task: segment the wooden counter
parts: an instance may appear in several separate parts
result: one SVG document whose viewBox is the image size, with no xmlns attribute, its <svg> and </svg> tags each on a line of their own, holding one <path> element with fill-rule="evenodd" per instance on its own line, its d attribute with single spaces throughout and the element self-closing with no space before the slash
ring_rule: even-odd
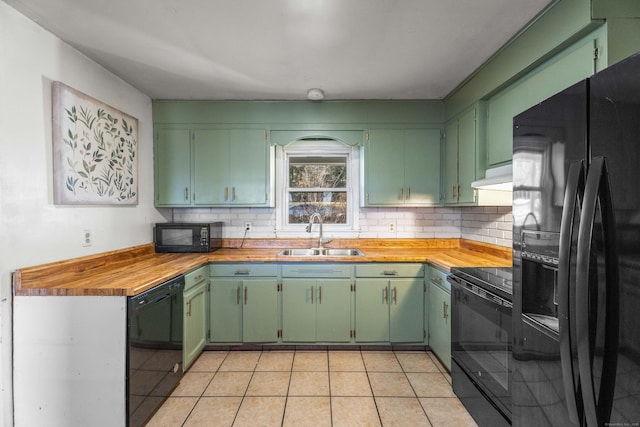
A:
<svg viewBox="0 0 640 427">
<path fill-rule="evenodd" d="M 70 296 L 88 295 L 109 296 L 134 296 L 189 270 L 209 262 L 341 262 L 352 263 L 375 262 L 410 262 L 431 263 L 447 270 L 453 267 L 476 266 L 493 266 L 498 267 L 511 266 L 511 249 L 462 239 L 337 239 L 325 246 L 335 248 L 359 248 L 366 256 L 356 257 L 294 257 L 277 255 L 282 248 L 297 247 L 313 247 L 317 239 L 249 239 L 240 249 L 240 239 L 229 239 L 222 242 L 224 247 L 214 252 L 205 254 L 155 254 L 153 243 L 100 254 L 16 270 L 13 279 L 15 295 Z"/>
</svg>

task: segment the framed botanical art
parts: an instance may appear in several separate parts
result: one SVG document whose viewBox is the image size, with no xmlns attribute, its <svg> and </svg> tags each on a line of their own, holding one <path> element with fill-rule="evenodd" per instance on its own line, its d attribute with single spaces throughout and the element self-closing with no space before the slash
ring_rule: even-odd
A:
<svg viewBox="0 0 640 427">
<path fill-rule="evenodd" d="M 60 82 L 55 81 L 52 86 L 53 94 L 53 145 L 54 203 L 61 204 L 104 205 L 134 205 L 138 203 L 138 120 L 133 117 L 99 101 Z"/>
</svg>

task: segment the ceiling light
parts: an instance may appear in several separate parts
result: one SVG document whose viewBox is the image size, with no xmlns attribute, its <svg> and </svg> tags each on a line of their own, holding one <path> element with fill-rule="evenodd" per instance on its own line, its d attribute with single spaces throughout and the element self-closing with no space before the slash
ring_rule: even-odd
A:
<svg viewBox="0 0 640 427">
<path fill-rule="evenodd" d="M 324 99 L 324 93 L 321 89 L 317 88 L 313 88 L 308 90 L 307 95 L 307 99 L 313 101 L 320 101 Z"/>
</svg>

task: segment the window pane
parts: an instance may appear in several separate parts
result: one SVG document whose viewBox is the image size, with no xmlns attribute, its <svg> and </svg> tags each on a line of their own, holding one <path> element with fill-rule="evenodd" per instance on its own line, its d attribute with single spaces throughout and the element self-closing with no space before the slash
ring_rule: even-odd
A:
<svg viewBox="0 0 640 427">
<path fill-rule="evenodd" d="M 347 183 L 346 164 L 346 157 L 289 157 L 289 187 L 294 188 L 346 188 Z"/>
<path fill-rule="evenodd" d="M 346 224 L 347 220 L 346 215 L 346 206 L 347 196 L 346 192 L 342 191 L 308 192 L 299 192 L 293 191 L 289 193 L 289 223 L 293 224 L 308 223 L 310 217 L 313 213 L 318 212 L 323 216 L 323 223 L 330 224 Z"/>
</svg>

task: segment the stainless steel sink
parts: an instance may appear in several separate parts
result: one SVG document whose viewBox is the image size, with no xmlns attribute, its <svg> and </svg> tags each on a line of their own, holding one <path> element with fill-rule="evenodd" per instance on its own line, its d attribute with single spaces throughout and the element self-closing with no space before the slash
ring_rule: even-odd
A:
<svg viewBox="0 0 640 427">
<path fill-rule="evenodd" d="M 309 256 L 365 256 L 360 250 L 356 249 L 348 248 L 310 248 L 306 249 L 302 248 L 290 248 L 288 249 L 284 249 L 278 253 L 278 256 L 302 256 L 300 257 Z"/>
</svg>

